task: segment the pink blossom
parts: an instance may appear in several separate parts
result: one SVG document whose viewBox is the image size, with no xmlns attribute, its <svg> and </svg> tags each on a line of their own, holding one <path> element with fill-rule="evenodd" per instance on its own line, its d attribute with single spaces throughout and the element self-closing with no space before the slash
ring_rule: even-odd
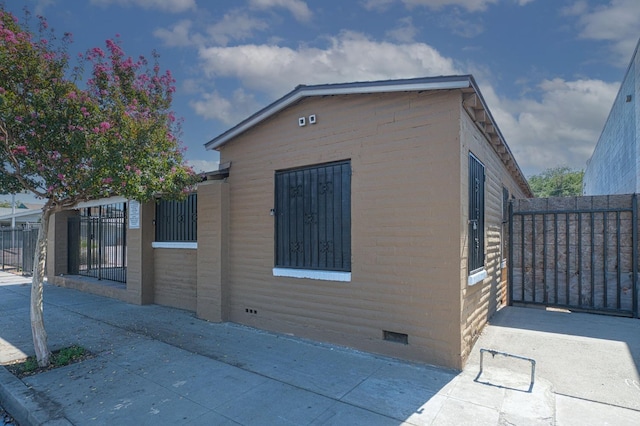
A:
<svg viewBox="0 0 640 426">
<path fill-rule="evenodd" d="M 91 50 L 91 54 L 92 52 L 95 56 L 103 58 L 105 55 L 101 48 L 96 47 L 92 49 Z"/>
<path fill-rule="evenodd" d="M 15 33 L 8 29 L 3 29 L 1 30 L 0 31 L 0 35 L 1 37 L 2 35 L 6 42 L 14 44 L 18 44 L 18 40 L 16 38 Z"/>
<path fill-rule="evenodd" d="M 110 177 L 106 177 L 108 178 L 105 178 L 101 181 L 105 184 L 109 184 L 113 182 L 113 179 Z"/>
<path fill-rule="evenodd" d="M 105 132 L 110 129 L 111 126 L 109 122 L 101 122 L 100 124 L 100 128 L 102 132 Z"/>
<path fill-rule="evenodd" d="M 12 151 L 13 154 L 16 155 L 27 155 L 28 153 L 26 146 L 22 145 L 18 146 L 16 146 Z"/>
<path fill-rule="evenodd" d="M 75 91 L 72 91 L 68 93 L 66 97 L 69 99 L 77 99 L 77 95 Z"/>
</svg>

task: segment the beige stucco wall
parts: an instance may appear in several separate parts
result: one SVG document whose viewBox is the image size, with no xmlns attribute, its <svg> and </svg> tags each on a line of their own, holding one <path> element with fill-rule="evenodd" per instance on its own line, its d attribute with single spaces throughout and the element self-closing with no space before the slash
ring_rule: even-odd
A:
<svg viewBox="0 0 640 426">
<path fill-rule="evenodd" d="M 466 113 L 462 110 L 460 132 L 460 167 L 461 183 L 459 225 L 460 233 L 460 290 L 461 310 L 460 322 L 462 335 L 460 352 L 464 364 L 469 354 L 473 344 L 487 321 L 496 310 L 505 303 L 507 290 L 506 269 L 501 267 L 502 260 L 507 257 L 500 250 L 503 238 L 507 238 L 506 227 L 503 228 L 502 189 L 506 188 L 517 198 L 527 198 L 488 142 L 486 138 Z M 485 268 L 488 277 L 472 286 L 468 284 L 468 211 L 468 158 L 470 151 L 485 165 Z"/>
<path fill-rule="evenodd" d="M 198 317 L 211 321 L 219 322 L 227 320 L 227 270 L 228 258 L 227 254 L 228 246 L 228 230 L 229 186 L 226 182 L 219 180 L 204 182 L 198 185 L 198 229 L 197 272 L 197 302 L 196 312 Z"/>
<path fill-rule="evenodd" d="M 427 92 L 316 98 L 309 98 L 285 110 L 224 146 L 221 151 L 221 162 L 233 162 L 228 184 L 230 190 L 228 287 L 229 319 L 235 322 L 337 343 L 394 356 L 460 368 L 459 255 L 460 145 L 459 138 L 460 96 L 458 92 Z M 274 206 L 274 171 L 281 169 L 323 163 L 351 158 L 352 176 L 352 281 L 344 282 L 274 277 L 274 218 L 268 213 Z M 408 334 L 408 345 L 383 341 L 383 330 Z M 317 124 L 298 127 L 298 117 L 316 114 Z"/>
<path fill-rule="evenodd" d="M 153 265 L 154 269 L 154 303 L 158 304 L 192 311 L 196 311 L 197 281 L 197 249 L 184 249 L 154 248 L 153 253 L 154 261 Z"/>
</svg>

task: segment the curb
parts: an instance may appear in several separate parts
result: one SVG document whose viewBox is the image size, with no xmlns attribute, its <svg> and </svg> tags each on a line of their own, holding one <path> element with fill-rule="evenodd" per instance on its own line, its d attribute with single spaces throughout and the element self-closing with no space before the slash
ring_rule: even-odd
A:
<svg viewBox="0 0 640 426">
<path fill-rule="evenodd" d="M 72 426 L 71 422 L 65 418 L 62 409 L 53 401 L 29 387 L 3 367 L 0 367 L 0 403 L 12 416 L 21 426 Z"/>
</svg>

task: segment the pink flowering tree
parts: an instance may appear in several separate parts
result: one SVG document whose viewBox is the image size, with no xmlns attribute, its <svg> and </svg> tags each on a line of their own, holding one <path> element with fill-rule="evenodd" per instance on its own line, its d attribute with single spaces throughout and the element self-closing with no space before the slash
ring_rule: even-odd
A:
<svg viewBox="0 0 640 426">
<path fill-rule="evenodd" d="M 118 195 L 143 202 L 159 194 L 178 197 L 197 181 L 191 169 L 184 164 L 182 147 L 178 139 L 179 125 L 170 109 L 175 82 L 169 72 L 161 72 L 155 54 L 150 64 L 143 57 L 135 60 L 125 55 L 118 41 L 107 40 L 105 50 L 96 47 L 80 57 L 76 68 L 71 68 L 66 49 L 70 42 L 69 35 L 58 41 L 43 19 L 39 17 L 39 31 L 33 32 L 0 6 L 0 190 L 5 193 L 28 191 L 45 201 L 34 260 L 31 300 L 31 325 L 36 356 L 40 366 L 48 366 L 50 355 L 43 318 L 43 285 L 49 220 L 52 214 L 75 206 L 80 202 Z M 88 75 L 86 82 L 79 80 L 84 72 Z"/>
</svg>

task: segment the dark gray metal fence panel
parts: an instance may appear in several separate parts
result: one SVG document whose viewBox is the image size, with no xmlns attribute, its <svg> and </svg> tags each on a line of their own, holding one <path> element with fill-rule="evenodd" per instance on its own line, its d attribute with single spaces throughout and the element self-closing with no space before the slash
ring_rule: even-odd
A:
<svg viewBox="0 0 640 426">
<path fill-rule="evenodd" d="M 33 272 L 33 263 L 39 227 L 31 225 L 29 228 L 14 228 L 0 229 L 0 245 L 2 268 L 3 271 L 13 271 L 20 272 L 24 275 L 31 275 Z"/>
<path fill-rule="evenodd" d="M 622 197 L 617 197 L 609 204 L 609 198 L 577 201 L 572 208 L 543 208 L 545 200 L 520 200 L 518 209 L 514 209 L 513 202 L 509 205 L 509 303 L 536 304 L 619 315 L 638 316 L 638 227 L 637 198 L 634 194 L 626 200 Z M 590 204 L 594 206 L 581 208 L 579 204 Z"/>
</svg>

